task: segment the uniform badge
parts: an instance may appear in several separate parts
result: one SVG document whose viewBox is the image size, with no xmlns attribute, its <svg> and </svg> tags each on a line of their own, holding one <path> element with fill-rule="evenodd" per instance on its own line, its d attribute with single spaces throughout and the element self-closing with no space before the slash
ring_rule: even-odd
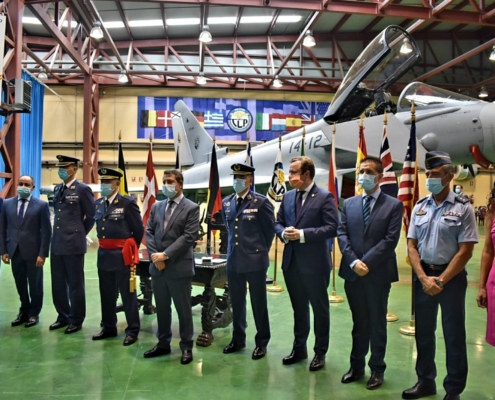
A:
<svg viewBox="0 0 495 400">
<path fill-rule="evenodd" d="M 75 186 L 71 186 L 70 188 L 71 190 L 75 190 Z"/>
<path fill-rule="evenodd" d="M 226 207 L 230 207 L 230 202 L 228 202 L 226 203 L 225 204 Z"/>
<path fill-rule="evenodd" d="M 252 199 L 251 195 L 249 194 L 248 193 L 247 199 L 250 200 Z"/>
<path fill-rule="evenodd" d="M 255 205 L 258 201 L 258 199 L 255 199 L 254 201 Z"/>
<path fill-rule="evenodd" d="M 428 213 L 422 209 L 416 213 L 416 215 L 421 216 L 425 215 Z"/>
<path fill-rule="evenodd" d="M 118 204 L 118 200 L 116 200 L 115 199 L 114 204 Z"/>
<path fill-rule="evenodd" d="M 314 195 L 313 193 L 311 197 L 315 197 L 315 193 Z"/>
</svg>

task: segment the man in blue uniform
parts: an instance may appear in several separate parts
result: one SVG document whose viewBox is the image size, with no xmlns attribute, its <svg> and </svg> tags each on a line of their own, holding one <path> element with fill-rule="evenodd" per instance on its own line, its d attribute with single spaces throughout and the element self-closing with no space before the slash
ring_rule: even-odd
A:
<svg viewBox="0 0 495 400">
<path fill-rule="evenodd" d="M 140 328 L 140 324 L 136 291 L 130 292 L 130 283 L 131 269 L 135 272 L 136 265 L 139 261 L 139 246 L 143 237 L 144 229 L 139 208 L 134 200 L 130 197 L 119 194 L 120 180 L 123 174 L 116 170 L 108 168 L 100 168 L 98 172 L 101 180 L 101 198 L 95 202 L 95 217 L 99 244 L 97 265 L 98 269 L 102 316 L 102 331 L 92 337 L 94 341 L 117 336 L 116 293 L 118 288 L 120 292 L 127 322 L 126 335 L 123 345 L 128 346 L 136 342 Z"/>
<path fill-rule="evenodd" d="M 426 187 L 432 194 L 418 201 L 413 210 L 408 235 L 408 253 L 415 276 L 414 282 L 417 356 L 416 369 L 418 380 L 415 386 L 403 392 L 402 397 L 406 399 L 416 399 L 436 394 L 435 335 L 438 307 L 442 308 L 442 324 L 447 357 L 447 376 L 444 380 L 445 400 L 458 400 L 466 385 L 468 368 L 467 359 L 465 321 L 465 299 L 467 284 L 465 266 L 471 257 L 474 246 L 478 241 L 474 212 L 468 200 L 450 190 L 450 184 L 454 175 L 454 170 L 448 153 L 436 151 L 426 153 Z"/>
<path fill-rule="evenodd" d="M 255 337 L 256 346 L 252 355 L 252 359 L 260 359 L 265 356 L 267 345 L 270 339 L 270 329 L 267 305 L 266 284 L 266 273 L 269 266 L 269 252 L 275 233 L 273 228 L 274 218 L 274 211 L 272 205 L 266 197 L 250 190 L 253 180 L 254 168 L 243 164 L 232 164 L 234 182 L 233 186 L 235 193 L 222 201 L 222 218 L 228 231 L 227 276 L 233 314 L 233 335 L 231 343 L 222 350 L 226 354 L 235 353 L 245 347 L 246 333 L 246 287 L 248 283 L 251 301 L 257 333 Z"/>
<path fill-rule="evenodd" d="M 84 271 L 84 259 L 87 248 L 86 237 L 94 225 L 94 198 L 93 193 L 89 186 L 76 180 L 79 159 L 74 157 L 58 155 L 58 174 L 63 183 L 57 185 L 54 190 L 54 221 L 50 262 L 51 266 L 52 296 L 54 305 L 58 314 L 57 320 L 50 326 L 50 330 L 55 330 L 67 326 L 64 333 L 71 334 L 80 330 L 86 314 Z"/>
</svg>

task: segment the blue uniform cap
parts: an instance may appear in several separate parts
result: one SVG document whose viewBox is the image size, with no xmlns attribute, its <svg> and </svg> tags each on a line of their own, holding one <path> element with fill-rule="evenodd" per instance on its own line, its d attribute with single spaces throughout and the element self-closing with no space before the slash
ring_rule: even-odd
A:
<svg viewBox="0 0 495 400">
<path fill-rule="evenodd" d="M 119 171 L 118 170 L 105 167 L 102 167 L 98 169 L 98 174 L 100 175 L 99 179 L 101 180 L 105 180 L 118 179 L 122 178 L 123 174 Z"/>
<path fill-rule="evenodd" d="M 236 163 L 231 166 L 231 168 L 233 172 L 231 175 L 253 175 L 255 168 L 252 167 L 244 164 Z"/>
<path fill-rule="evenodd" d="M 77 166 L 80 161 L 81 160 L 75 157 L 62 155 L 57 155 L 56 157 L 58 161 L 56 165 L 58 167 L 65 167 L 74 164 Z"/>
<path fill-rule="evenodd" d="M 439 151 L 430 151 L 432 152 L 427 152 L 425 158 L 425 165 L 427 170 L 430 170 L 438 167 L 443 165 L 452 164 L 452 162 L 449 154 L 445 152 Z"/>
</svg>

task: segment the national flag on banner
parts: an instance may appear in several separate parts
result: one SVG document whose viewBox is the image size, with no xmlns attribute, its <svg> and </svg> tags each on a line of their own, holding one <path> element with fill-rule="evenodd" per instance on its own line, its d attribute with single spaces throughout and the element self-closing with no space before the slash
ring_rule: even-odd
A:
<svg viewBox="0 0 495 400">
<path fill-rule="evenodd" d="M 192 111 L 192 113 L 196 118 L 202 127 L 205 127 L 205 116 L 204 118 L 205 113 L 204 112 Z"/>
<path fill-rule="evenodd" d="M 128 189 L 126 173 L 125 164 L 122 147 L 122 143 L 120 142 L 119 141 L 118 162 L 118 169 L 123 175 L 120 181 L 119 193 L 122 195 L 128 195 Z"/>
<path fill-rule="evenodd" d="M 142 110 L 140 118 L 140 128 L 170 128 L 173 126 L 171 121 L 173 112 L 165 110 Z"/>
<path fill-rule="evenodd" d="M 358 183 L 357 179 L 359 174 L 359 171 L 362 160 L 367 157 L 367 151 L 365 138 L 364 133 L 364 125 L 362 117 L 359 126 L 359 141 L 357 150 L 356 169 L 355 193 L 355 195 L 362 195 L 363 190 Z"/>
<path fill-rule="evenodd" d="M 281 136 L 279 136 L 279 147 L 276 158 L 272 178 L 269 189 L 267 195 L 273 202 L 278 203 L 282 202 L 283 197 L 287 190 L 285 180 L 285 174 L 283 169 L 283 165 L 281 147 Z"/>
<path fill-rule="evenodd" d="M 302 127 L 302 119 L 301 115 L 292 115 L 288 114 L 290 115 L 286 115 L 286 130 L 289 131 L 294 131 Z"/>
<path fill-rule="evenodd" d="M 286 119 L 284 114 L 277 114 L 275 113 L 270 115 L 270 124 L 271 130 L 276 131 L 285 131 L 286 129 Z"/>
<path fill-rule="evenodd" d="M 334 124 L 334 130 L 332 135 L 332 139 L 330 155 L 329 170 L 328 191 L 332 193 L 334 197 L 337 208 L 339 207 L 339 201 L 338 184 L 336 162 L 336 124 Z"/>
<path fill-rule="evenodd" d="M 156 196 L 158 192 L 158 186 L 156 177 L 154 169 L 152 154 L 152 145 L 150 142 L 149 149 L 146 171 L 145 183 L 144 188 L 143 211 L 143 224 L 146 230 L 147 224 L 151 210 L 152 206 L 156 201 Z M 143 244 L 145 244 L 146 233 L 143 238 Z"/>
<path fill-rule="evenodd" d="M 222 202 L 220 184 L 219 174 L 217 160 L 215 145 L 215 142 L 212 147 L 210 170 L 209 185 L 207 199 L 207 211 L 208 215 L 213 216 L 217 212 L 221 210 L 222 206 Z"/>
<path fill-rule="evenodd" d="M 247 140 L 246 157 L 245 161 L 245 165 L 249 166 L 254 168 L 254 165 L 251 152 L 251 145 L 249 139 L 249 135 L 248 133 Z M 251 186 L 251 190 L 254 191 L 255 191 L 255 185 L 254 172 L 253 174 L 253 182 Z"/>
<path fill-rule="evenodd" d="M 404 204 L 403 215 L 403 222 L 406 235 L 408 231 L 411 218 L 412 211 L 419 198 L 418 178 L 417 159 L 416 131 L 415 120 L 414 116 L 411 120 L 410 138 L 408 144 L 408 145 L 399 186 L 398 199 Z"/>
<path fill-rule="evenodd" d="M 257 113 L 256 116 L 256 130 L 271 130 L 270 121 L 270 114 L 266 113 Z"/>
<path fill-rule="evenodd" d="M 301 119 L 303 127 L 305 125 L 309 125 L 315 122 L 315 117 L 314 115 L 302 114 L 302 119 Z"/>
<path fill-rule="evenodd" d="M 224 126 L 224 117 L 222 113 L 212 113 L 208 110 L 204 115 L 204 128 L 207 129 L 223 128 Z"/>
<path fill-rule="evenodd" d="M 397 179 L 393 167 L 393 163 L 388 141 L 387 132 L 387 126 L 386 113 L 384 116 L 384 123 L 382 139 L 380 151 L 380 159 L 382 163 L 383 167 L 383 176 L 380 182 L 380 188 L 384 193 L 393 197 L 397 197 L 398 192 L 398 188 Z"/>
</svg>

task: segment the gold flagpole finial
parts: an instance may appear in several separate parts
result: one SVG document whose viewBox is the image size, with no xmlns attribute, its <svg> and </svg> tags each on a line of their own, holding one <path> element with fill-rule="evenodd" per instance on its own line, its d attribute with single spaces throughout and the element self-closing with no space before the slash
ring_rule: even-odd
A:
<svg viewBox="0 0 495 400">
<path fill-rule="evenodd" d="M 213 135 L 213 141 L 215 145 L 216 143 L 216 134 Z"/>
<path fill-rule="evenodd" d="M 150 144 L 153 140 L 153 132 L 150 131 L 149 138 Z"/>
<path fill-rule="evenodd" d="M 416 109 L 414 101 L 412 101 L 411 104 L 412 104 L 411 107 L 411 121 L 415 121 L 416 117 L 415 115 Z"/>
<path fill-rule="evenodd" d="M 364 126 L 364 118 L 362 114 L 360 117 L 360 119 L 359 126 L 362 127 Z"/>
<path fill-rule="evenodd" d="M 178 142 L 180 145 L 181 140 L 180 137 L 180 131 L 178 134 Z"/>
<path fill-rule="evenodd" d="M 121 131 L 122 130 L 119 130 L 119 140 L 120 142 L 122 138 Z"/>
<path fill-rule="evenodd" d="M 333 127 L 333 134 L 336 134 L 337 126 L 336 122 L 334 122 Z"/>
<path fill-rule="evenodd" d="M 303 127 L 303 131 L 302 134 L 304 138 L 306 135 L 306 129 L 307 128 Z"/>
<path fill-rule="evenodd" d="M 388 122 L 387 114 L 385 111 L 384 116 L 384 124 L 386 125 Z"/>
<path fill-rule="evenodd" d="M 250 134 L 248 131 L 247 136 L 247 142 L 251 141 L 250 140 Z"/>
</svg>

